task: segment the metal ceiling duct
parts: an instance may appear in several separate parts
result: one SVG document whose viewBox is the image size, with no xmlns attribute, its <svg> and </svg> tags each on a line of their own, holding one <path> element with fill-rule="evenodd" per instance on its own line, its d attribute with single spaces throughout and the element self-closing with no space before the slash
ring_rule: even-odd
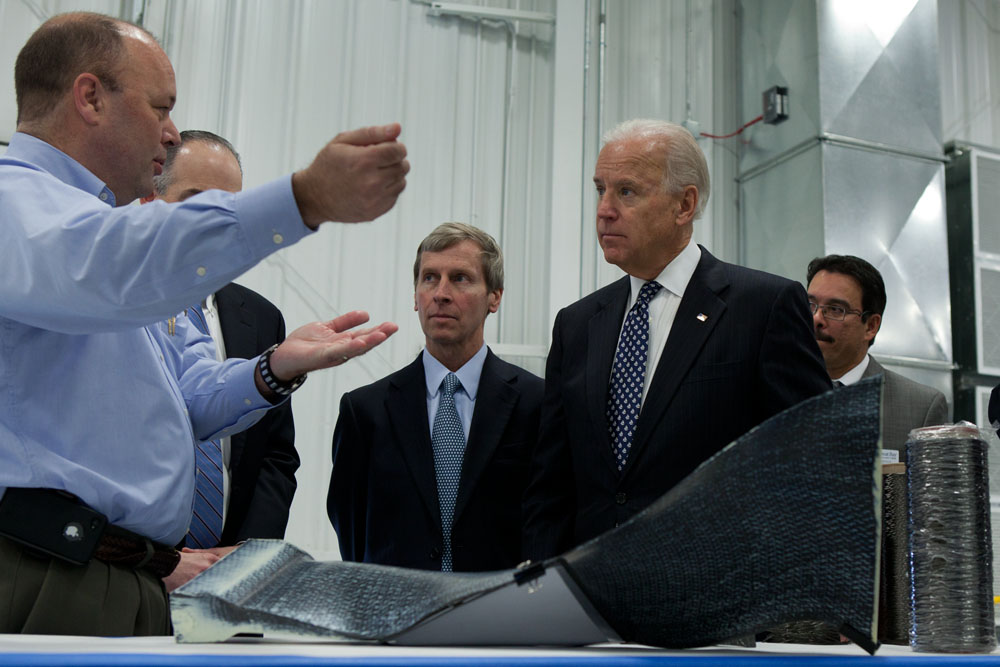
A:
<svg viewBox="0 0 1000 667">
<path fill-rule="evenodd" d="M 814 257 L 831 253 L 860 255 L 878 268 L 886 281 L 888 305 L 873 353 L 891 366 L 906 366 L 904 374 L 941 389 L 950 399 L 952 355 L 939 75 L 937 56 L 937 5 L 935 0 L 884 0 L 874 4 L 858 0 L 745 0 L 741 1 L 742 115 L 751 119 L 760 113 L 762 92 L 775 84 L 789 88 L 790 118 L 777 126 L 758 125 L 749 133 L 740 155 L 741 253 L 744 264 L 804 281 L 807 262 Z"/>
</svg>

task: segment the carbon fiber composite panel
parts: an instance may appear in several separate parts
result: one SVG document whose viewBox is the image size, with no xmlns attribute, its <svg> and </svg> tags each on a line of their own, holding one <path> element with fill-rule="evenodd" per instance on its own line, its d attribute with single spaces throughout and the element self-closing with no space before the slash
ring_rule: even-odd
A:
<svg viewBox="0 0 1000 667">
<path fill-rule="evenodd" d="M 711 645 L 796 620 L 828 622 L 871 653 L 876 647 L 881 496 L 880 428 L 881 376 L 812 398 L 770 419 L 715 455 L 651 506 L 615 530 L 598 537 L 563 556 L 568 568 L 601 615 L 626 641 L 675 648 Z"/>
<path fill-rule="evenodd" d="M 512 586 L 527 592 L 564 567 L 575 582 L 564 609 L 540 612 L 542 630 L 525 643 L 558 644 L 562 638 L 581 635 L 555 631 L 567 619 L 589 616 L 597 628 L 610 626 L 606 639 L 669 647 L 703 646 L 743 637 L 785 622 L 810 619 L 831 623 L 869 651 L 875 651 L 881 487 L 879 438 L 881 379 L 873 378 L 802 403 L 763 423 L 714 456 L 650 507 L 625 524 L 559 557 L 525 570 L 478 574 L 443 573 L 343 562 L 314 562 L 307 554 L 279 541 L 250 541 L 171 595 L 172 617 L 179 641 L 219 641 L 240 632 L 346 641 L 405 642 L 406 633 L 448 614 L 467 615 L 477 602 L 507 594 Z M 522 607 L 508 605 L 489 622 L 497 643 L 518 644 L 519 636 L 503 637 L 503 630 L 532 615 L 544 597 L 525 594 Z M 458 631 L 447 644 L 468 643 Z M 479 628 L 476 637 L 490 636 Z"/>
</svg>

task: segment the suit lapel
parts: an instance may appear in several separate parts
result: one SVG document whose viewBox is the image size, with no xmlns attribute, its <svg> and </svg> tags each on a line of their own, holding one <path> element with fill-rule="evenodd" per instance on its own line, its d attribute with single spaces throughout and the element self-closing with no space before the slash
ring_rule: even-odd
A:
<svg viewBox="0 0 1000 667">
<path fill-rule="evenodd" d="M 239 291 L 227 285 L 216 293 L 216 302 L 227 358 L 252 358 L 259 354 L 256 332 L 256 315 L 246 307 L 244 299 Z"/>
<path fill-rule="evenodd" d="M 513 374 L 504 371 L 492 351 L 488 351 L 480 379 L 474 411 L 464 455 L 454 515 L 454 523 L 458 519 L 469 500 L 475 486 L 498 446 L 520 394 L 511 383 L 514 378 Z"/>
<path fill-rule="evenodd" d="M 644 399 L 625 473 L 627 475 L 654 431 L 657 423 L 663 416 L 678 389 L 727 307 L 725 301 L 718 296 L 728 285 L 717 260 L 702 248 L 701 259 L 685 290 L 650 386 L 648 394 Z"/>
<path fill-rule="evenodd" d="M 614 289 L 609 292 L 609 298 L 592 318 L 588 324 L 586 392 L 589 415 L 594 425 L 593 431 L 597 436 L 594 443 L 600 450 L 608 465 L 616 469 L 617 465 L 614 456 L 607 418 L 607 403 L 609 380 L 630 290 L 630 279 L 626 276 L 614 284 Z M 582 416 L 568 416 L 568 418 L 586 418 Z"/>
<path fill-rule="evenodd" d="M 395 432 L 395 443 L 411 473 L 420 496 L 433 519 L 440 524 L 440 510 L 438 500 L 432 449 L 428 424 L 426 396 L 426 385 L 422 360 L 420 356 L 391 382 L 385 400 L 385 412 Z"/>
</svg>

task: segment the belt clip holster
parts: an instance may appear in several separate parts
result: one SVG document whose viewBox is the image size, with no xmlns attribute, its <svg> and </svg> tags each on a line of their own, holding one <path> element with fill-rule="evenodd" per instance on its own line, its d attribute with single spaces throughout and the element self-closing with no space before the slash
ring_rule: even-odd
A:
<svg viewBox="0 0 1000 667">
<path fill-rule="evenodd" d="M 0 535 L 33 549 L 78 565 L 86 564 L 91 560 L 108 523 L 106 516 L 87 506 L 74 496 L 66 492 L 50 489 L 8 487 L 0 500 Z"/>
</svg>

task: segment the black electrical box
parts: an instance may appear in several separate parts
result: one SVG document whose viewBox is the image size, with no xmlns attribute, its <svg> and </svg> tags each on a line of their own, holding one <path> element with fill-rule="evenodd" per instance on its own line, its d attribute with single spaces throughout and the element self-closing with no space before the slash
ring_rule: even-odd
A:
<svg viewBox="0 0 1000 667">
<path fill-rule="evenodd" d="M 774 86 L 764 91 L 762 96 L 763 100 L 763 122 L 766 124 L 777 124 L 788 119 L 789 115 L 788 100 L 788 87 Z"/>
</svg>

